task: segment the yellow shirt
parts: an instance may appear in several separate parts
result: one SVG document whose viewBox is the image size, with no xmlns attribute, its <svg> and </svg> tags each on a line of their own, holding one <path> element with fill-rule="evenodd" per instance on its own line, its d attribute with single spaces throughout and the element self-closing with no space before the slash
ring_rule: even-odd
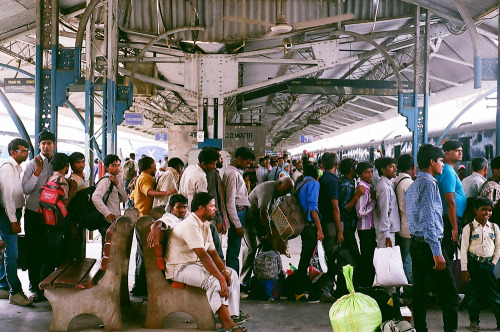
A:
<svg viewBox="0 0 500 332">
<path fill-rule="evenodd" d="M 488 221 L 483 226 L 474 219 L 472 223 L 473 227 L 472 234 L 470 237 L 470 224 L 466 225 L 463 229 L 461 247 L 461 271 L 467 271 L 467 266 L 468 258 L 467 253 L 470 252 L 479 257 L 492 257 L 491 263 L 495 266 L 500 257 L 500 229 L 497 225 Z M 469 238 L 471 239 L 469 244 Z"/>
<path fill-rule="evenodd" d="M 189 216 L 173 228 L 172 232 L 168 238 L 168 244 L 165 257 L 166 265 L 166 279 L 172 279 L 174 270 L 179 269 L 184 265 L 193 264 L 197 264 L 202 265 L 197 255 L 193 249 L 199 248 L 203 248 L 208 251 L 211 250 L 215 250 L 209 224 L 209 221 L 202 222 L 195 213 L 191 213 Z"/>
<path fill-rule="evenodd" d="M 138 210 L 141 216 L 148 215 L 152 207 L 153 201 L 153 197 L 149 197 L 147 194 L 149 190 L 155 190 L 155 179 L 149 174 L 142 172 L 137 179 L 135 187 L 132 196 L 135 206 Z"/>
</svg>

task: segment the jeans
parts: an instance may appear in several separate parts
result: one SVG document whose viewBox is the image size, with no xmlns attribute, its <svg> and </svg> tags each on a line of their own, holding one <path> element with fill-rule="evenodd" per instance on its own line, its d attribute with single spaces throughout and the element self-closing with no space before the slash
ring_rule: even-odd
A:
<svg viewBox="0 0 500 332">
<path fill-rule="evenodd" d="M 125 208 L 134 207 L 134 203 L 133 200 L 130 199 L 130 190 L 128 188 L 129 185 L 132 180 L 124 180 L 124 184 L 125 190 L 127 194 L 127 199 L 125 203 Z"/>
<path fill-rule="evenodd" d="M 396 234 L 396 245 L 399 245 L 400 247 L 403 264 L 404 271 L 407 278 L 409 284 L 413 284 L 412 265 L 412 261 L 410 253 L 410 247 L 411 239 L 402 237 L 398 234 Z"/>
<path fill-rule="evenodd" d="M 298 280 L 302 280 L 306 281 L 310 278 L 307 277 L 307 271 L 310 264 L 311 259 L 317 244 L 317 229 L 313 222 L 307 222 L 306 226 L 300 235 L 302 243 L 302 246 L 300 255 L 299 264 L 296 272 Z M 299 295 L 305 292 L 308 286 L 305 281 L 297 286 L 295 290 L 295 294 Z"/>
<path fill-rule="evenodd" d="M 456 251 L 456 247 L 452 239 L 452 228 L 451 223 L 447 215 L 443 215 L 443 233 L 442 246 L 446 252 L 448 258 L 452 260 L 454 255 Z M 457 216 L 457 224 L 459 237 L 460 239 L 460 235 L 462 232 L 461 219 L 462 218 Z"/>
<path fill-rule="evenodd" d="M 24 222 L 27 256 L 28 272 L 30 284 L 29 288 L 32 293 L 40 292 L 39 287 L 41 271 L 45 253 L 46 239 L 46 231 L 43 219 L 38 213 L 25 208 Z"/>
<path fill-rule="evenodd" d="M 7 246 L 4 255 L 3 259 L 0 259 L 0 289 L 5 290 L 9 290 L 11 295 L 13 295 L 22 292 L 22 287 L 19 279 L 17 273 L 18 243 L 17 245 L 18 238 L 17 234 L 12 233 L 11 222 L 3 210 L 0 214 L 0 236 Z M 22 208 L 16 210 L 16 217 L 19 222 L 22 212 Z"/>
<path fill-rule="evenodd" d="M 413 308 L 414 326 L 417 332 L 427 332 L 426 315 L 426 307 L 429 279 L 433 280 L 442 308 L 444 331 L 447 332 L 456 331 L 458 323 L 458 304 L 459 298 L 453 275 L 450 266 L 447 254 L 443 250 L 443 255 L 446 262 L 446 266 L 444 270 L 440 271 L 434 270 L 434 261 L 432 252 L 428 243 L 424 242 L 420 242 L 412 238 L 410 246 L 410 250 L 412 261 L 412 269 L 414 282 L 413 291 Z"/>
<path fill-rule="evenodd" d="M 375 275 L 375 269 L 373 263 L 374 251 L 376 247 L 376 240 L 375 231 L 373 228 L 368 230 L 358 230 L 358 235 L 360 243 L 360 256 L 361 254 L 359 273 L 362 277 L 358 279 L 361 286 L 372 287 Z"/>
<path fill-rule="evenodd" d="M 480 322 L 479 317 L 479 309 L 477 300 L 479 296 L 487 300 L 492 307 L 496 318 L 497 324 L 500 323 L 500 302 L 496 276 L 494 272 L 495 266 L 488 262 L 479 262 L 470 258 L 469 257 L 467 268 L 471 281 L 466 284 L 466 299 L 470 322 Z"/>
<path fill-rule="evenodd" d="M 226 255 L 226 266 L 230 267 L 236 271 L 239 276 L 240 271 L 239 266 L 239 257 L 241 246 L 241 240 L 243 239 L 236 234 L 236 229 L 232 223 L 228 232 L 228 241 Z M 245 222 L 247 207 L 241 207 L 237 209 L 237 213 L 239 220 L 243 228 Z"/>
<path fill-rule="evenodd" d="M 248 220 L 246 224 L 244 239 L 246 245 L 248 249 L 243 255 L 242 260 L 242 267 L 240 281 L 241 284 L 246 286 L 248 285 L 252 275 L 254 262 L 257 251 L 257 247 L 259 246 L 260 242 L 258 238 L 258 233 L 255 227 L 252 225 L 249 225 L 249 221 L 252 224 L 256 222 L 260 222 L 260 220 L 256 221 L 252 220 Z"/>
<path fill-rule="evenodd" d="M 334 223 L 322 223 L 322 230 L 324 234 L 324 238 L 322 242 L 325 252 L 326 259 L 328 271 L 320 277 L 316 284 L 316 289 L 320 292 L 320 296 L 327 297 L 333 295 L 333 288 L 335 281 L 335 277 L 341 272 L 337 263 L 339 252 L 340 246 L 337 241 L 337 231 Z"/>
</svg>

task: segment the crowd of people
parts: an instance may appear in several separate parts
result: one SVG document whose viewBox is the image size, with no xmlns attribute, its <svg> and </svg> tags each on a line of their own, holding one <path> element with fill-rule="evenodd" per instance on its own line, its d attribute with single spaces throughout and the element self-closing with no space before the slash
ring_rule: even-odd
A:
<svg viewBox="0 0 500 332">
<path fill-rule="evenodd" d="M 449 140 L 441 148 L 428 144 L 421 146 L 417 155 L 418 175 L 413 157 L 407 153 L 395 159 L 382 156 L 373 163 L 349 158 L 338 159 L 335 153 L 325 152 L 317 162 L 306 154 L 300 159 L 260 157 L 253 182 L 244 173 L 257 161 L 253 151 L 245 147 L 239 147 L 228 165 L 224 165 L 219 148 L 202 148 L 196 164 L 185 165 L 180 158 L 166 159 L 159 169 L 153 157 L 143 156 L 136 162 L 133 152 L 122 166 L 120 157 L 112 154 L 103 157 L 105 173 L 95 185 L 91 200 L 105 221 L 98 229 L 103 239 L 108 226 L 121 216 L 124 207 L 135 207 L 141 216 L 152 215 L 155 220 L 147 240 L 151 247 L 164 240 L 164 230 L 171 228 L 165 257 L 167 278 L 204 289 L 219 325 L 230 331 L 247 331 L 241 324 L 251 317 L 240 310 L 240 300 L 251 293 L 251 282 L 256 254 L 264 248 L 287 255 L 287 245 L 276 229 L 270 214 L 285 195 L 296 195 L 306 218 L 304 230 L 300 234 L 302 246 L 298 266 L 287 284 L 293 301 L 334 302 L 348 291 L 341 272 L 342 265 L 350 264 L 355 267 L 354 281 L 356 286 L 370 288 L 376 274 L 373 262 L 375 249 L 399 246 L 404 270 L 409 286 L 403 287 L 403 295 L 412 305 L 416 331 L 426 331 L 426 304 L 430 277 L 443 308 L 444 331 L 456 331 L 459 294 L 449 261 L 461 258 L 462 280 L 467 283 L 466 291 L 471 331 L 479 331 L 478 296 L 483 293 L 493 307 L 495 316 L 500 325 L 500 302 L 494 267 L 500 257 L 499 213 L 496 208 L 500 195 L 500 156 L 491 161 L 491 178 L 487 179 L 490 166 L 485 157 L 474 158 L 470 164 L 472 174 L 461 179 L 455 169 L 462 161 L 462 147 L 459 141 Z M 85 156 L 77 152 L 69 155 L 54 152 L 56 142 L 53 133 L 44 131 L 37 137 L 41 153 L 27 163 L 23 172 L 21 165 L 29 155 L 28 142 L 15 138 L 8 146 L 10 157 L 0 168 L 1 209 L 0 214 L 0 237 L 6 246 L 0 269 L 0 296 L 18 306 L 46 300 L 38 285 L 65 259 L 83 257 L 85 253 L 85 228 L 71 209 L 71 200 L 90 185 L 84 174 Z M 69 211 L 55 227 L 47 225 L 44 214 L 40 212 L 40 195 L 46 183 L 55 183 L 62 189 L 61 202 Z M 23 207 L 30 296 L 24 294 L 17 273 L 17 237 L 20 232 Z M 135 283 L 131 292 L 138 296 L 148 296 L 141 241 L 137 235 Z M 326 255 L 327 271 L 311 285 L 308 271 L 320 240 Z M 400 289 L 388 289 L 394 303 L 400 303 Z M 227 251 L 222 250 L 221 234 L 227 234 Z M 247 247 L 240 261 L 242 239 Z M 456 251 L 461 245 L 460 258 Z"/>
</svg>

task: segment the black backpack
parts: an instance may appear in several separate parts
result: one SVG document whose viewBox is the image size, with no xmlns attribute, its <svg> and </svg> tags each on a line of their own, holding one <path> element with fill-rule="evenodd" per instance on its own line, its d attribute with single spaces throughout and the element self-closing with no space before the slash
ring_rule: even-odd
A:
<svg viewBox="0 0 500 332">
<path fill-rule="evenodd" d="M 96 185 L 88 187 L 77 192 L 73 197 L 68 207 L 68 210 L 79 227 L 88 229 L 90 231 L 109 226 L 109 222 L 105 218 L 97 209 L 92 201 L 92 196 L 95 191 L 96 187 L 101 180 L 110 177 L 105 176 L 100 179 Z M 104 204 L 107 204 L 110 195 L 115 184 L 112 181 L 103 199 Z"/>
</svg>

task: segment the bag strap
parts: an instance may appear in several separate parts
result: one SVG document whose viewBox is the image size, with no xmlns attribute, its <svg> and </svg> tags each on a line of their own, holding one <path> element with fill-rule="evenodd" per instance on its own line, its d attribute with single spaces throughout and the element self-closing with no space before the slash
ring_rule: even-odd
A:
<svg viewBox="0 0 500 332">
<path fill-rule="evenodd" d="M 468 251 L 469 251 L 471 243 L 472 237 L 472 233 L 474 228 L 473 227 L 473 220 L 469 225 L 469 244 L 467 250 Z"/>
<path fill-rule="evenodd" d="M 398 203 L 398 213 L 401 220 L 402 214 L 402 212 L 400 208 L 399 207 L 399 200 L 398 193 L 397 189 L 399 185 L 402 181 L 406 179 L 411 180 L 411 177 L 404 177 L 398 181 L 395 186 L 394 190 L 396 197 L 396 199 Z"/>
<path fill-rule="evenodd" d="M 299 192 L 299 191 L 305 184 L 306 183 L 314 179 L 310 178 L 308 179 L 304 179 L 301 183 L 292 193 L 293 194 L 295 194 Z"/>
<path fill-rule="evenodd" d="M 114 186 L 114 184 L 110 179 L 110 185 L 105 194 L 105 198 L 103 200 L 104 204 L 106 205 L 112 190 Z M 103 176 L 103 177 L 99 179 L 99 180 L 95 185 L 96 188 L 100 181 L 106 178 L 111 178 L 108 176 Z"/>
</svg>

